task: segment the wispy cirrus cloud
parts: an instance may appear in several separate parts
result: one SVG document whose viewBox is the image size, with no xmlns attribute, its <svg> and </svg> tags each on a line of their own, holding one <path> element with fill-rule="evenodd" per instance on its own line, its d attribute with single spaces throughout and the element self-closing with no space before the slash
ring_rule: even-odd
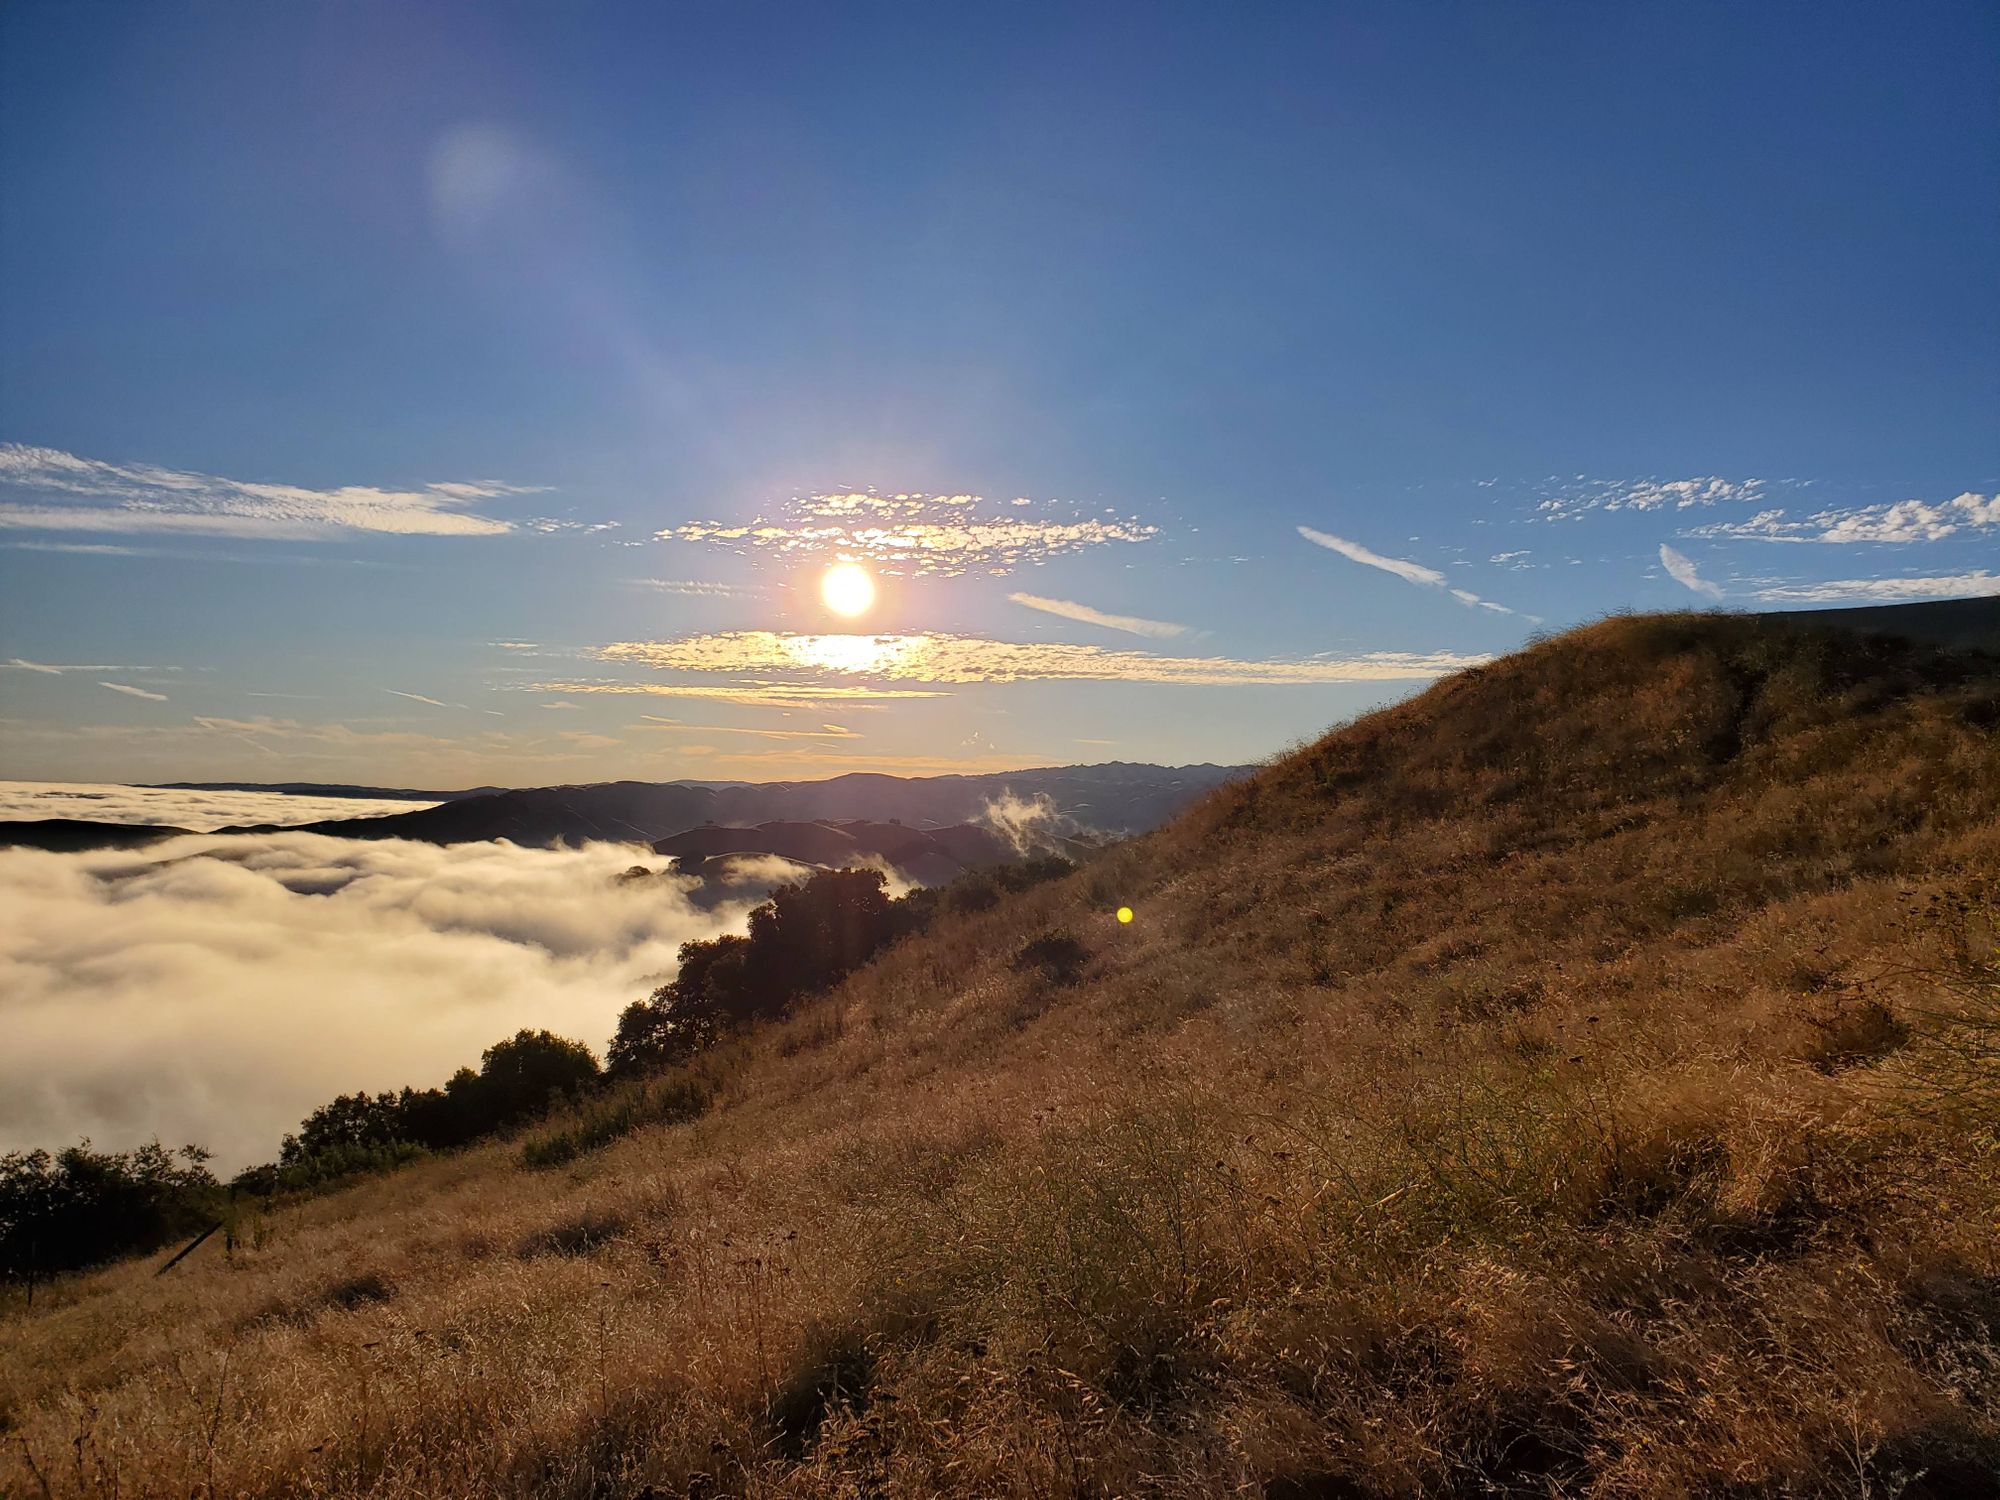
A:
<svg viewBox="0 0 2000 1500">
<path fill-rule="evenodd" d="M 1485 599 L 1469 590 L 1458 587 L 1448 587 L 1446 575 L 1439 570 L 1408 560 L 1385 556 L 1359 543 L 1313 528 L 1301 525 L 1295 529 L 1302 538 L 1359 564 L 1380 570 L 1421 586 L 1443 588 L 1454 598 L 1464 605 L 1507 615 L 1516 614 L 1512 608 Z"/>
<path fill-rule="evenodd" d="M 825 708 L 836 703 L 840 709 L 869 708 L 887 701 L 937 698 L 947 695 L 936 690 L 878 688 L 874 686 L 749 679 L 731 683 L 681 683 L 602 679 L 531 683 L 527 690 L 596 695 L 636 695 L 782 709 Z"/>
<path fill-rule="evenodd" d="M 1896 603 L 1948 598 L 2000 596 L 2000 575 L 1983 570 L 1965 574 L 1919 577 L 1838 580 L 1772 585 L 1755 590 L 1754 597 L 1762 602 L 1783 604 Z"/>
<path fill-rule="evenodd" d="M 734 598 L 759 596 L 766 591 L 761 585 L 730 583 L 703 580 L 646 578 L 633 581 L 638 586 L 653 589 L 664 593 L 692 597 Z"/>
<path fill-rule="evenodd" d="M 490 481 L 439 483 L 408 490 L 355 485 L 326 488 L 239 480 L 146 464 L 116 463 L 81 457 L 57 449 L 0 443 L 0 491 L 23 498 L 0 500 L 0 529 L 127 534 L 164 532 L 258 539 L 324 540 L 365 533 L 467 537 L 499 535 L 516 529 L 506 521 L 467 513 L 467 507 L 496 498 L 537 492 L 535 488 Z"/>
<path fill-rule="evenodd" d="M 1717 600 L 1723 598 L 1723 590 L 1715 584 L 1702 578 L 1695 563 L 1685 555 L 1667 544 L 1661 544 L 1659 551 L 1660 562 L 1671 578 L 1692 592 Z"/>
<path fill-rule="evenodd" d="M 849 740 L 863 738 L 853 730 L 835 724 L 822 724 L 817 730 L 774 729 L 706 724 L 690 724 L 677 719 L 641 714 L 642 723 L 632 727 L 640 729 L 685 733 L 730 734 L 777 740 L 805 740 L 826 739 Z"/>
<path fill-rule="evenodd" d="M 972 494 L 881 494 L 871 491 L 847 491 L 794 497 L 775 516 L 738 524 L 709 520 L 686 523 L 655 533 L 660 540 L 712 545 L 739 552 L 766 551 L 863 560 L 890 572 L 959 576 L 976 570 L 1000 576 L 1019 566 L 1112 543 L 1140 543 L 1157 536 L 1159 528 L 1111 511 L 1092 517 L 1057 503 L 1017 498 L 1003 507 Z"/>
<path fill-rule="evenodd" d="M 1789 520 L 1784 509 L 1767 509 L 1742 522 L 1710 524 L 1687 533 L 1692 536 L 1824 544 L 1911 543 L 1940 541 L 1968 532 L 1981 532 L 2000 528 L 2000 495 L 1988 497 L 1967 491 L 1950 500 L 1935 504 L 1913 499 L 1895 503 L 1819 511 L 1799 520 Z"/>
<path fill-rule="evenodd" d="M 1174 623 L 1106 612 L 1082 603 L 1019 592 L 1009 593 L 1009 600 L 1024 607 L 1070 620 L 1149 638 L 1173 638 L 1189 633 L 1189 627 Z"/>
<path fill-rule="evenodd" d="M 93 675 L 98 673 L 121 672 L 179 671 L 177 667 L 142 666 L 127 664 L 77 664 L 36 662 L 16 657 L 0 663 L 0 670 L 19 670 L 41 675 L 59 676 L 72 673 Z"/>
<path fill-rule="evenodd" d="M 133 685 L 109 681 L 99 681 L 98 686 L 120 694 L 143 700 L 158 702 L 170 701 L 168 695 L 152 691 Z"/>
<path fill-rule="evenodd" d="M 1443 587 L 1446 576 L 1440 571 L 1409 560 L 1387 557 L 1359 543 L 1322 531 L 1302 525 L 1297 527 L 1298 534 L 1309 542 L 1337 553 L 1357 563 L 1390 573 L 1411 583 Z"/>
</svg>

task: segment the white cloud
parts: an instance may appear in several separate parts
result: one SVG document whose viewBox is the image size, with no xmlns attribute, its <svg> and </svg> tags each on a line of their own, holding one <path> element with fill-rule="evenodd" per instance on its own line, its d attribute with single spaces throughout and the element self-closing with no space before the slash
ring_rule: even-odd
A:
<svg viewBox="0 0 2000 1500">
<path fill-rule="evenodd" d="M 111 823 L 166 826 L 201 831 L 244 825 L 293 825 L 338 818 L 371 817 L 418 810 L 435 804 L 426 801 L 376 798 L 343 798 L 305 794 L 145 787 L 98 783 L 49 783 L 0 781 L 0 822 L 60 817 Z"/>
<path fill-rule="evenodd" d="M 1302 525 L 1296 528 L 1300 536 L 1317 545 L 1336 552 L 1358 563 L 1385 571 L 1418 585 L 1437 587 L 1446 587 L 1446 575 L 1439 571 L 1411 561 L 1387 557 L 1355 542 Z M 1447 591 L 1462 604 L 1506 615 L 1516 614 L 1513 609 L 1485 599 L 1466 589 L 1451 586 Z"/>
<path fill-rule="evenodd" d="M 1765 603 L 1889 603 L 1949 598 L 2000 595 L 2000 576 L 1982 570 L 1974 573 L 1943 576 L 1837 580 L 1768 586 L 1757 591 L 1755 597 Z"/>
<path fill-rule="evenodd" d="M 1720 587 L 1701 578 L 1693 561 L 1670 546 L 1663 544 L 1658 548 L 1661 564 L 1673 579 L 1692 592 L 1717 600 L 1724 596 Z"/>
<path fill-rule="evenodd" d="M 600 657 L 670 671 L 755 677 L 741 686 L 760 693 L 775 686 L 767 673 L 787 673 L 809 691 L 828 691 L 819 680 L 827 675 L 943 685 L 1040 681 L 1119 681 L 1192 685 L 1260 685 L 1413 680 L 1437 677 L 1485 661 L 1486 657 L 1445 653 L 1374 652 L 1347 659 L 1263 660 L 1177 656 L 1065 643 L 1020 643 L 949 634 L 887 636 L 782 634 L 768 631 L 742 631 L 684 637 L 665 641 L 615 643 L 599 650 Z M 650 683 L 544 683 L 535 686 L 550 692 L 682 693 L 677 685 Z"/>
<path fill-rule="evenodd" d="M 850 729 L 834 724 L 822 724 L 817 730 L 779 729 L 687 723 L 677 719 L 641 714 L 642 723 L 633 728 L 679 733 L 734 734 L 779 740 L 814 739 L 858 739 L 862 737 Z"/>
<path fill-rule="evenodd" d="M 99 681 L 99 686 L 121 694 L 144 700 L 159 702 L 170 701 L 167 695 L 130 685 L 108 681 Z"/>
<path fill-rule="evenodd" d="M 1914 499 L 1890 504 L 1820 511 L 1803 520 L 1787 521 L 1783 509 L 1764 510 L 1745 522 L 1712 524 L 1689 533 L 1696 536 L 1832 544 L 1936 542 L 1970 530 L 2000 529 L 2000 494 L 1989 498 L 1968 492 L 1936 505 Z"/>
<path fill-rule="evenodd" d="M 1358 563 L 1385 571 L 1413 583 L 1442 587 L 1446 578 L 1442 572 L 1411 561 L 1386 557 L 1358 543 L 1302 525 L 1297 527 L 1298 534 L 1310 542 L 1338 553 Z"/>
<path fill-rule="evenodd" d="M 1150 638 L 1172 638 L 1188 633 L 1188 626 L 1138 617 L 1108 613 L 1078 602 L 1045 597 L 1016 591 L 1008 596 L 1010 601 L 1031 609 L 1079 622 Z"/>
<path fill-rule="evenodd" d="M 768 885 L 751 881 L 711 912 L 689 902 L 695 881 L 666 877 L 621 884 L 617 877 L 642 857 L 623 844 L 544 852 L 494 842 L 441 848 L 402 841 L 358 841 L 290 834 L 176 838 L 143 851 L 78 855 L 0 850 L 0 970 L 9 977 L 0 990 L 0 1150 L 63 1145 L 86 1135 L 112 1149 L 153 1138 L 210 1145 L 224 1171 L 274 1156 L 282 1133 L 336 1093 L 435 1084 L 519 1027 L 545 1027 L 603 1049 L 620 1010 L 673 972 L 680 943 L 736 928 Z"/>
<path fill-rule="evenodd" d="M 793 498 L 776 518 L 759 517 L 747 523 L 696 521 L 656 532 L 659 540 L 708 544 L 739 552 L 762 550 L 865 561 L 889 571 L 954 576 L 977 570 L 1000 576 L 1021 565 L 1116 542 L 1139 544 L 1157 535 L 1157 528 L 1132 517 L 1086 518 L 1071 507 L 1046 520 L 1017 514 L 1024 507 L 1056 511 L 1057 503 L 1014 500 L 1005 514 L 973 494 L 878 494 L 871 492 L 842 492 Z"/>
<path fill-rule="evenodd" d="M 138 666 L 127 664 L 56 664 L 36 662 L 16 657 L 0 664 L 0 670 L 19 670 L 37 674 L 58 676 L 71 673 L 92 674 L 111 672 L 178 671 L 176 667 Z"/>
<path fill-rule="evenodd" d="M 1677 480 L 1605 480 L 1578 475 L 1551 478 L 1547 483 L 1549 490 L 1535 508 L 1543 520 L 1576 519 L 1593 510 L 1646 512 L 1664 508 L 1684 509 L 1711 506 L 1721 503 L 1755 503 L 1766 499 L 1770 483 L 1761 479 L 1729 480 L 1714 476 Z"/>
<path fill-rule="evenodd" d="M 321 540 L 359 533 L 468 537 L 498 535 L 514 529 L 506 522 L 466 513 L 464 508 L 486 500 L 534 492 L 531 488 L 490 481 L 432 484 L 408 491 L 355 485 L 329 488 L 243 481 L 143 464 L 119 464 L 84 458 L 54 449 L 0 443 L 0 491 L 16 491 L 29 499 L 0 502 L 0 529 L 131 534 L 161 532 L 267 539 Z"/>
<path fill-rule="evenodd" d="M 693 597 L 712 597 L 723 598 L 752 597 L 763 593 L 764 589 L 758 585 L 742 584 L 686 579 L 679 580 L 647 578 L 634 581 L 638 585 L 671 594 Z"/>
</svg>

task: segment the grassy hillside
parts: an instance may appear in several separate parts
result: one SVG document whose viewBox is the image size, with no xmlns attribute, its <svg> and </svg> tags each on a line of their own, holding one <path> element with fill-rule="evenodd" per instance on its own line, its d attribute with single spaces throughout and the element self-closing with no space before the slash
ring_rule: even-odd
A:
<svg viewBox="0 0 2000 1500">
<path fill-rule="evenodd" d="M 512 1143 L 433 1162 L 247 1226 L 232 1257 L 205 1249 L 163 1279 L 134 1264 L 71 1283 L 0 1325 L 0 1491 L 36 1495 L 1248 1494 L 1981 1495 L 2000 1491 L 2000 1001 L 1980 913 L 2000 869 L 2000 662 L 1763 618 L 1620 618 L 1546 642 L 1329 735 L 1076 874 L 908 939 L 809 1008 L 707 1060 L 707 1111 L 538 1173 Z"/>
</svg>

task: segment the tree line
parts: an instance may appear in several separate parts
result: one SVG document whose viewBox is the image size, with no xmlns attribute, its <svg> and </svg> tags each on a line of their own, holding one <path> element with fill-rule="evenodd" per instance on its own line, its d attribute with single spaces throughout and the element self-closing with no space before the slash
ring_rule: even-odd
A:
<svg viewBox="0 0 2000 1500">
<path fill-rule="evenodd" d="M 949 885 L 890 898 L 882 872 L 864 869 L 818 871 L 805 881 L 781 887 L 750 914 L 747 933 L 683 943 L 675 979 L 623 1011 L 604 1066 L 585 1043 L 526 1028 L 484 1050 L 479 1068 L 461 1067 L 440 1087 L 342 1095 L 312 1111 L 282 1142 L 278 1161 L 245 1169 L 225 1185 L 208 1170 L 209 1153 L 193 1144 L 172 1151 L 157 1142 L 120 1154 L 95 1151 L 88 1140 L 58 1152 L 17 1152 L 0 1157 L 0 1280 L 34 1280 L 161 1248 L 218 1222 L 237 1198 L 314 1192 L 354 1176 L 513 1131 L 564 1101 L 582 1098 L 612 1080 L 626 1080 L 684 1062 L 741 1028 L 781 1016 L 796 1002 L 828 990 L 890 943 L 949 914 L 968 914 L 1075 868 L 1068 860 L 1050 856 L 969 874 Z"/>
</svg>

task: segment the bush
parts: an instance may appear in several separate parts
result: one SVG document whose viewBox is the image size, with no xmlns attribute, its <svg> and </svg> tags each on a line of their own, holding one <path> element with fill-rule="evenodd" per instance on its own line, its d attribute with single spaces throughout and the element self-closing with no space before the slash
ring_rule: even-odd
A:
<svg viewBox="0 0 2000 1500">
<path fill-rule="evenodd" d="M 797 999 L 826 990 L 900 933 L 881 871 L 860 869 L 818 872 L 805 882 L 784 886 L 751 913 L 748 934 L 683 944 L 676 980 L 624 1011 L 608 1054 L 613 1073 L 631 1074 L 677 1062 L 711 1045 L 720 1032 L 781 1014 Z"/>
<path fill-rule="evenodd" d="M 172 1152 L 156 1141 L 124 1154 L 94 1153 L 86 1141 L 53 1155 L 45 1151 L 9 1154 L 0 1159 L 0 1278 L 31 1281 L 55 1273 L 82 1269 L 130 1254 L 149 1252 L 213 1225 L 220 1217 L 224 1199 L 218 1183 L 205 1166 L 209 1153 L 191 1145 Z"/>
<path fill-rule="evenodd" d="M 817 872 L 806 881 L 782 887 L 751 914 L 748 934 L 683 944 L 676 980 L 625 1009 L 607 1055 L 613 1075 L 632 1075 L 671 1065 L 707 1049 L 726 1030 L 782 1015 L 797 1000 L 827 990 L 893 940 L 926 929 L 942 911 L 965 915 L 995 905 L 1002 896 L 1072 873 L 1073 863 L 1052 855 L 969 874 L 943 888 L 915 890 L 895 901 L 887 897 L 885 876 L 868 868 Z"/>
<path fill-rule="evenodd" d="M 1050 984 L 1065 987 L 1076 984 L 1091 956 L 1090 950 L 1076 938 L 1066 933 L 1047 933 L 1026 943 L 1015 956 L 1013 967 L 1016 972 L 1037 975 Z"/>
<path fill-rule="evenodd" d="M 578 1101 L 524 1141 L 521 1156 L 524 1165 L 538 1169 L 560 1167 L 647 1124 L 673 1124 L 700 1117 L 712 1101 L 715 1090 L 711 1081 L 683 1068 L 661 1076 L 625 1084 Z"/>
</svg>

